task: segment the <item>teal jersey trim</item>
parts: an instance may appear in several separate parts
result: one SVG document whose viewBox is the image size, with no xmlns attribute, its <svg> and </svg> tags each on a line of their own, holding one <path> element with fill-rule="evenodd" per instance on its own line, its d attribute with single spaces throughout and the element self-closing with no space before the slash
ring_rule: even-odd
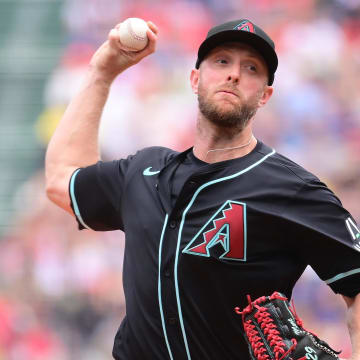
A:
<svg viewBox="0 0 360 360">
<path fill-rule="evenodd" d="M 70 182 L 70 195 L 72 202 L 75 214 L 80 223 L 86 228 L 90 230 L 92 230 L 83 220 L 80 213 L 76 199 L 75 194 L 74 185 L 75 187 L 75 178 L 78 173 L 81 169 L 77 169 L 72 176 Z"/>
<path fill-rule="evenodd" d="M 209 186 L 220 182 L 232 179 L 241 175 L 247 172 L 257 166 L 263 162 L 269 157 L 276 153 L 273 149 L 272 152 L 266 155 L 262 158 L 253 164 L 239 172 L 232 175 L 214 180 L 204 184 L 197 189 L 193 196 L 188 205 L 183 212 L 179 230 L 178 238 L 175 257 L 174 272 L 175 287 L 176 293 L 178 311 L 179 315 L 179 319 L 188 360 L 191 360 L 191 356 L 190 353 L 183 319 L 182 312 L 179 290 L 178 277 L 178 266 L 179 252 L 181 240 L 181 235 L 185 220 L 186 215 L 189 210 L 193 204 L 200 191 Z"/>
<path fill-rule="evenodd" d="M 163 331 L 167 348 L 169 353 L 170 359 L 173 360 L 173 358 L 172 354 L 167 335 L 164 317 L 162 305 L 161 286 L 161 263 L 162 249 L 163 239 L 168 220 L 168 214 L 166 214 L 160 240 L 159 249 L 158 273 L 158 294 L 159 306 Z"/>
<path fill-rule="evenodd" d="M 348 276 L 350 276 L 357 273 L 360 273 L 360 267 L 359 269 L 355 269 L 342 273 L 339 274 L 327 280 L 325 280 L 325 283 L 328 284 L 332 283 Z"/>
</svg>

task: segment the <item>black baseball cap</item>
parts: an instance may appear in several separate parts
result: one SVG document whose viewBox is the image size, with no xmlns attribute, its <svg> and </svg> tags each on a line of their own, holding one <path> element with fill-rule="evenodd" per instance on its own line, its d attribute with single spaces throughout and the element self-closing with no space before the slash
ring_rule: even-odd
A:
<svg viewBox="0 0 360 360">
<path fill-rule="evenodd" d="M 205 40 L 201 44 L 198 51 L 198 56 L 195 68 L 199 69 L 201 63 L 209 52 L 214 48 L 224 43 L 236 41 L 245 43 L 257 50 L 262 56 L 267 64 L 269 75 L 268 85 L 272 85 L 274 80 L 274 75 L 278 65 L 278 59 L 275 50 L 275 45 L 271 38 L 260 28 L 247 19 L 241 19 L 224 23 L 216 26 L 210 29 Z"/>
</svg>

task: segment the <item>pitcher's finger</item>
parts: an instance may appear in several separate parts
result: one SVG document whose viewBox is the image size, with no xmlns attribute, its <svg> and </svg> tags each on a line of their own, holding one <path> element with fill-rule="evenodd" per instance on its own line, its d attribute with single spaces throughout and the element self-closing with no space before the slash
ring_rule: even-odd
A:
<svg viewBox="0 0 360 360">
<path fill-rule="evenodd" d="M 146 33 L 149 40 L 149 43 L 153 43 L 157 41 L 158 37 L 152 30 L 147 30 L 147 32 Z"/>
<path fill-rule="evenodd" d="M 147 24 L 153 33 L 157 35 L 159 31 L 158 27 L 152 22 L 151 21 L 147 21 Z"/>
<path fill-rule="evenodd" d="M 111 29 L 108 35 L 109 45 L 112 47 L 118 48 L 120 44 L 119 34 L 118 33 L 117 29 L 113 28 L 114 29 Z"/>
<path fill-rule="evenodd" d="M 156 34 L 154 34 L 150 29 L 149 31 L 148 29 L 147 34 L 149 41 L 147 47 L 146 46 L 147 53 L 152 53 L 154 52 L 156 47 L 157 41 L 158 38 Z"/>
</svg>

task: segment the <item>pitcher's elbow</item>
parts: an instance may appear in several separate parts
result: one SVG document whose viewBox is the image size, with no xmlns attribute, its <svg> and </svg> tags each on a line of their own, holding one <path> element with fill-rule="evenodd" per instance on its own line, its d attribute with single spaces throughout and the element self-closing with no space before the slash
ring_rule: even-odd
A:
<svg viewBox="0 0 360 360">
<path fill-rule="evenodd" d="M 55 200 L 58 196 L 59 191 L 56 186 L 48 181 L 47 183 L 46 181 L 46 185 L 45 189 L 47 198 L 53 202 L 55 202 Z"/>
</svg>

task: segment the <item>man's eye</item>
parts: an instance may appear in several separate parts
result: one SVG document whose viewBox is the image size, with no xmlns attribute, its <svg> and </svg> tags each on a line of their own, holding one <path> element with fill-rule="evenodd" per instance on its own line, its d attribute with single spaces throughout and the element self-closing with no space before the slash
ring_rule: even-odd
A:
<svg viewBox="0 0 360 360">
<path fill-rule="evenodd" d="M 222 58 L 218 59 L 217 58 L 216 62 L 222 64 L 227 64 L 228 63 L 226 59 L 220 59 Z"/>
<path fill-rule="evenodd" d="M 249 71 L 256 72 L 257 71 L 257 67 L 254 65 L 250 65 L 247 67 L 251 70 Z"/>
</svg>

